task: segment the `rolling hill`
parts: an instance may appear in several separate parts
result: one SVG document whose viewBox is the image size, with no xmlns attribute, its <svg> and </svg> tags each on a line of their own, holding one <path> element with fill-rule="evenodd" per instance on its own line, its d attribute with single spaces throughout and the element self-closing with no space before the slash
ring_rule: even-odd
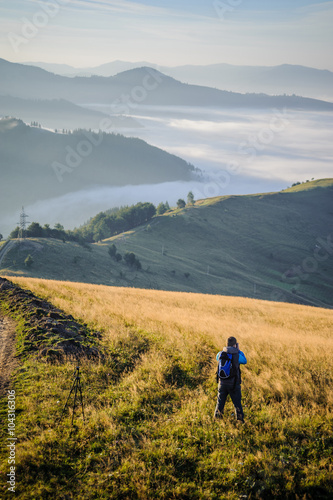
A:
<svg viewBox="0 0 333 500">
<path fill-rule="evenodd" d="M 150 145 L 140 139 L 128 138 L 115 134 L 94 134 L 83 130 L 68 134 L 56 133 L 26 125 L 20 120 L 8 118 L 0 120 L 0 154 L 1 158 L 0 171 L 1 180 L 0 193 L 0 210 L 3 215 L 17 209 L 18 198 L 23 205 L 48 198 L 78 191 L 93 186 L 116 186 L 160 183 L 175 180 L 189 180 L 195 168 L 182 159 Z"/>
<path fill-rule="evenodd" d="M 325 179 L 305 183 L 280 192 L 241 196 L 230 196 L 196 201 L 194 206 L 172 211 L 154 218 L 150 223 L 123 234 L 85 248 L 77 244 L 45 239 L 28 240 L 10 250 L 2 262 L 1 274 L 28 276 L 121 286 L 239 296 L 298 303 L 327 307 L 333 307 L 333 257 L 332 230 L 333 204 L 333 179 Z M 142 264 L 142 271 L 137 271 L 128 267 L 124 262 L 117 263 L 108 256 L 108 247 L 114 243 L 121 255 L 133 251 Z M 30 252 L 35 261 L 30 270 L 24 266 L 24 260 Z"/>
<path fill-rule="evenodd" d="M 0 95 L 9 95 L 26 99 L 65 99 L 80 105 L 89 104 L 115 104 L 118 113 L 129 114 L 131 106 L 135 107 L 143 103 L 149 105 L 210 106 L 230 108 L 280 108 L 310 110 L 329 111 L 333 110 L 333 103 L 295 96 L 271 96 L 263 94 L 243 94 L 194 85 L 185 84 L 154 69 L 146 67 L 132 69 L 107 78 L 98 76 L 70 78 L 50 73 L 40 68 L 10 62 L 0 59 L 0 69 L 2 76 L 0 83 Z"/>
</svg>

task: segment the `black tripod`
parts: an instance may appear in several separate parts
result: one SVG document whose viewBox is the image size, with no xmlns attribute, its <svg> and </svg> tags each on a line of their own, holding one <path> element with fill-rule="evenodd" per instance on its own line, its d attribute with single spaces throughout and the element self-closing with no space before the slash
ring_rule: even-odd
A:
<svg viewBox="0 0 333 500">
<path fill-rule="evenodd" d="M 75 389 L 74 396 L 73 409 L 71 426 L 72 426 L 71 434 L 72 434 L 74 418 L 78 391 L 80 396 L 80 401 L 82 409 L 83 420 L 85 421 L 82 394 L 81 386 L 80 373 L 80 369 L 79 365 L 78 365 L 75 370 L 74 375 L 74 379 L 73 384 L 71 389 L 64 407 L 58 423 L 61 421 L 67 406 L 68 406 L 68 402 L 73 391 Z"/>
</svg>

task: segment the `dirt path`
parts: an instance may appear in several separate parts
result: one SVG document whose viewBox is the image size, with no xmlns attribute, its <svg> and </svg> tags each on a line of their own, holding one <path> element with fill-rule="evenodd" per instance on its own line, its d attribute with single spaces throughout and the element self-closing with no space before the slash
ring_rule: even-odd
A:
<svg viewBox="0 0 333 500">
<path fill-rule="evenodd" d="M 10 319 L 6 317 L 0 316 L 0 395 L 3 395 L 9 385 L 9 378 L 12 371 L 17 365 L 17 361 L 14 357 L 15 343 L 15 326 L 14 322 Z"/>
</svg>

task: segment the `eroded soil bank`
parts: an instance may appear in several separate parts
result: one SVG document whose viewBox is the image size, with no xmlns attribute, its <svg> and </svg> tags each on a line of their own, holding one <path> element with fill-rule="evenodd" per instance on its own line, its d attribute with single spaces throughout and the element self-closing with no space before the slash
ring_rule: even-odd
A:
<svg viewBox="0 0 333 500">
<path fill-rule="evenodd" d="M 68 315 L 48 302 L 34 295 L 31 291 L 23 289 L 6 279 L 0 277 L 0 293 L 1 343 L 0 350 L 2 359 L 10 365 L 10 360 L 14 350 L 16 356 L 33 354 L 50 359 L 60 359 L 67 356 L 85 356 L 92 357 L 102 355 L 97 345 L 97 340 L 102 334 L 90 330 L 87 325 L 78 323 L 72 316 Z M 15 328 L 16 330 L 16 342 L 15 339 Z"/>
</svg>

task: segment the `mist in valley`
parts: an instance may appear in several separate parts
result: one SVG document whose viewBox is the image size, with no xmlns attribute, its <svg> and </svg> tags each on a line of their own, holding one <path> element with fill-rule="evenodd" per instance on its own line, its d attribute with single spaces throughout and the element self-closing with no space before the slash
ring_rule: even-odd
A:
<svg viewBox="0 0 333 500">
<path fill-rule="evenodd" d="M 135 116 L 145 127 L 136 131 L 136 135 L 157 146 L 162 147 L 192 163 L 197 167 L 208 173 L 226 171 L 232 174 L 234 194 L 244 194 L 244 186 L 240 187 L 238 183 L 243 178 L 255 178 L 261 185 L 265 181 L 268 189 L 275 189 L 278 185 L 282 187 L 299 180 L 305 180 L 309 177 L 327 177 L 332 174 L 333 144 L 332 126 L 333 122 L 333 114 L 282 109 L 258 110 L 240 110 L 227 112 L 216 109 L 193 109 L 171 110 L 166 108 L 164 114 L 161 110 L 158 117 L 144 108 L 145 113 L 140 114 L 140 108 L 135 112 Z"/>
<path fill-rule="evenodd" d="M 132 118 L 140 124 L 140 128 L 124 128 L 112 130 L 128 137 L 138 137 L 150 144 L 182 158 L 201 170 L 200 176 L 193 180 L 119 186 L 101 184 L 97 176 L 90 188 L 73 190 L 62 195 L 43 199 L 43 194 L 34 202 L 25 203 L 24 197 L 17 199 L 17 211 L 2 215 L 1 232 L 6 236 L 16 225 L 22 203 L 29 215 L 29 220 L 52 225 L 59 222 L 67 229 L 78 227 L 97 213 L 118 206 L 130 205 L 142 201 L 148 201 L 156 204 L 167 201 L 174 207 L 179 198 L 186 199 L 188 192 L 192 191 L 196 199 L 226 195 L 238 195 L 282 190 L 296 182 L 332 176 L 333 143 L 332 136 L 333 113 L 280 109 L 258 110 L 225 110 L 218 108 L 137 105 L 126 118 Z M 85 104 L 86 108 L 108 114 L 113 121 L 112 105 Z M 64 175 L 64 189 L 68 179 Z"/>
</svg>

